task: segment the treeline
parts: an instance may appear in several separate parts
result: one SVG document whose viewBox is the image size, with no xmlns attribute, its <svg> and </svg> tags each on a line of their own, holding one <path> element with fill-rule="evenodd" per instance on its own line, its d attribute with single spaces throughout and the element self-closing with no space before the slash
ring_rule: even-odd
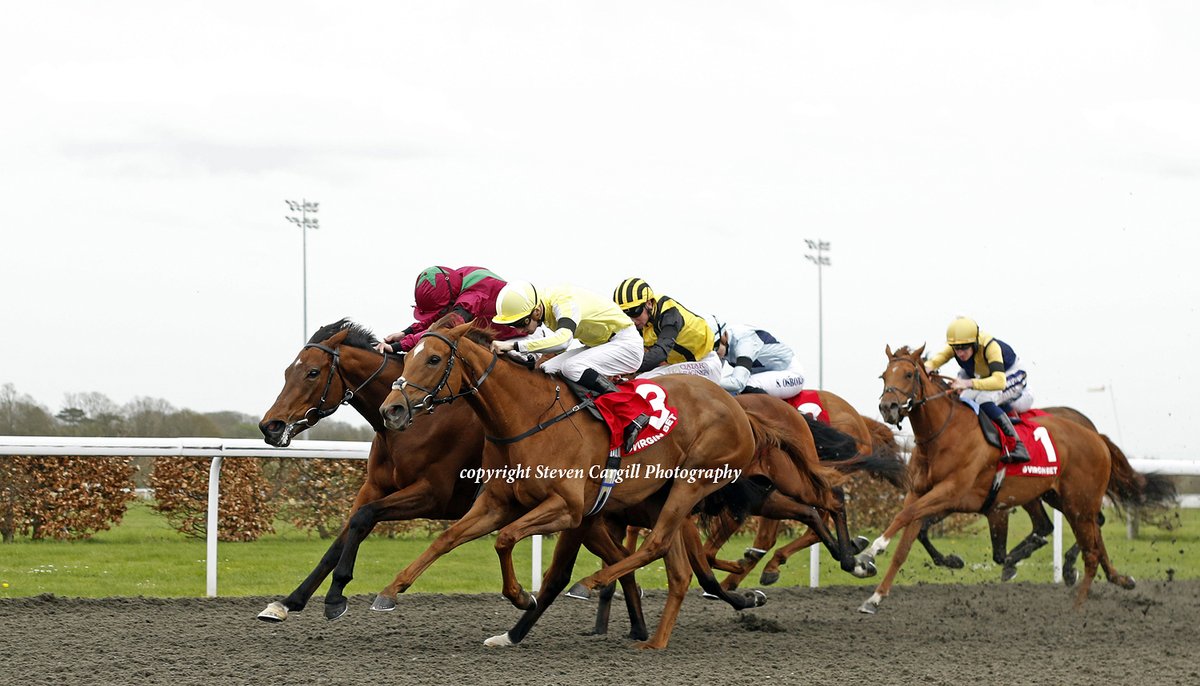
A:
<svg viewBox="0 0 1200 686">
<path fill-rule="evenodd" d="M 149 487 L 155 495 L 151 503 L 178 530 L 194 538 L 206 536 L 207 495 L 210 460 L 174 458 L 109 458 L 0 456 L 0 540 L 85 538 L 119 523 L 139 487 Z M 252 540 L 272 531 L 280 520 L 325 538 L 337 534 L 363 478 L 365 462 L 350 460 L 313 460 L 230 458 L 222 463 L 218 531 L 221 540 Z M 177 409 L 162 399 L 140 398 L 120 406 L 98 392 L 67 396 L 64 409 L 54 414 L 28 396 L 19 394 L 11 384 L 0 385 L 0 435 L 259 438 L 258 418 L 233 411 L 205 413 Z M 373 430 L 326 419 L 305 434 L 312 439 L 371 441 Z M 441 525 L 423 521 L 378 527 L 379 534 L 430 530 Z"/>
<path fill-rule="evenodd" d="M 163 399 L 140 397 L 120 406 L 102 393 L 66 394 L 61 411 L 54 413 L 29 396 L 19 393 L 11 383 L 0 386 L 0 435 L 91 436 L 136 437 L 174 437 L 195 436 L 229 438 L 261 438 L 257 417 L 234 411 L 200 413 L 187 409 L 178 409 Z M 367 426 L 354 426 L 328 418 L 304 434 L 310 439 L 370 441 L 374 432 Z"/>
</svg>

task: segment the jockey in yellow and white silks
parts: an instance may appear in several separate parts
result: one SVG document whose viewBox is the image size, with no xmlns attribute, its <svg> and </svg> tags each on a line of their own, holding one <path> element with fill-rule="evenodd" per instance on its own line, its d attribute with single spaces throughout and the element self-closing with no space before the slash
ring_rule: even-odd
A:
<svg viewBox="0 0 1200 686">
<path fill-rule="evenodd" d="M 721 362 L 714 349 L 714 337 L 711 328 L 705 318 L 695 314 L 667 295 L 658 296 L 644 280 L 634 277 L 625 280 L 614 289 L 613 300 L 642 334 L 645 351 L 642 362 L 637 372 L 637 378 L 651 378 L 668 374 L 682 374 L 702 376 L 718 384 L 721 377 Z"/>
<path fill-rule="evenodd" d="M 716 351 L 724 364 L 720 385 L 731 394 L 741 393 L 748 387 L 758 388 L 775 397 L 783 399 L 791 398 L 803 390 L 805 377 L 802 367 L 797 362 L 792 348 L 778 340 L 767 331 L 746 325 L 716 322 Z"/>
<path fill-rule="evenodd" d="M 532 283 L 511 281 L 497 295 L 495 322 L 520 329 L 526 336 L 504 341 L 493 341 L 492 350 L 501 355 L 510 351 L 521 353 L 561 352 L 540 367 L 547 374 L 558 374 L 599 394 L 617 391 L 609 376 L 631 376 L 639 368 L 643 356 L 642 339 L 632 321 L 612 301 L 580 288 L 568 285 L 559 285 L 540 292 Z M 626 453 L 649 418 L 642 414 L 625 430 Z M 542 324 L 553 333 L 543 337 L 531 336 Z M 573 340 L 578 340 L 583 347 L 569 347 Z"/>
<path fill-rule="evenodd" d="M 925 366 L 928 372 L 936 371 L 953 357 L 959 365 L 958 376 L 951 383 L 951 387 L 961 391 L 961 397 L 977 402 L 982 412 L 998 425 L 1003 433 L 1016 441 L 1016 449 L 1002 457 L 1002 461 L 1011 463 L 1028 462 L 1030 458 L 1028 451 L 1017 435 L 1006 413 L 1010 411 L 1019 414 L 1032 408 L 1034 400 L 1027 387 L 1027 374 L 1018 356 L 1008 344 L 982 331 L 973 319 L 960 317 L 951 322 L 947 330 L 947 346 L 927 360 Z"/>
</svg>

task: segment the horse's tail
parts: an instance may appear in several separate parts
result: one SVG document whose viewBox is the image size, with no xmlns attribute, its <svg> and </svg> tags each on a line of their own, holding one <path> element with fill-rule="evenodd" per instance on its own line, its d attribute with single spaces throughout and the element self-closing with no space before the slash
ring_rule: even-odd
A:
<svg viewBox="0 0 1200 686">
<path fill-rule="evenodd" d="M 806 492 L 814 499 L 808 504 L 835 503 L 834 489 L 845 483 L 846 477 L 841 471 L 822 461 L 820 443 L 816 443 L 817 453 L 814 460 L 806 436 L 799 435 L 799 428 L 788 423 L 796 421 L 795 414 L 788 409 L 786 422 L 780 422 L 750 409 L 745 410 L 755 438 L 756 454 L 759 459 L 769 460 L 772 453 L 780 454 L 794 466 L 794 470 L 777 466 L 768 470 L 777 480 L 775 485 L 783 492 L 794 497 Z M 831 452 L 845 452 L 846 448 L 833 440 L 838 437 L 830 435 L 825 449 Z M 850 442 L 851 455 L 856 451 L 853 439 L 833 430 Z"/>
<path fill-rule="evenodd" d="M 1169 477 L 1156 473 L 1141 474 L 1134 470 L 1122 450 L 1105 434 L 1099 434 L 1107 446 L 1111 455 L 1111 470 L 1106 492 L 1116 508 L 1165 506 L 1176 502 L 1177 496 L 1175 484 Z"/>
<path fill-rule="evenodd" d="M 872 440 L 872 452 L 868 454 L 859 454 L 857 448 L 857 443 L 854 438 L 830 426 L 804 415 L 817 443 L 818 453 L 822 462 L 844 474 L 864 472 L 887 481 L 897 488 L 907 489 L 907 466 L 901 458 L 892 433 L 885 425 L 879 424 L 888 433 L 888 439 L 881 446 Z"/>
</svg>

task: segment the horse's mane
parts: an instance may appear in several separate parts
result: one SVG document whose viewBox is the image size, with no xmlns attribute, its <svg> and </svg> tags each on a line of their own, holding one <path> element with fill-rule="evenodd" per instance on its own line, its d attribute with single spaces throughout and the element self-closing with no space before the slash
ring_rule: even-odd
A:
<svg viewBox="0 0 1200 686">
<path fill-rule="evenodd" d="M 374 350 L 375 345 L 379 342 L 371 330 L 360 324 L 354 322 L 348 318 L 344 318 L 336 322 L 324 326 L 311 336 L 308 343 L 322 343 L 334 335 L 344 330 L 348 332 L 342 344 L 369 350 Z"/>
</svg>

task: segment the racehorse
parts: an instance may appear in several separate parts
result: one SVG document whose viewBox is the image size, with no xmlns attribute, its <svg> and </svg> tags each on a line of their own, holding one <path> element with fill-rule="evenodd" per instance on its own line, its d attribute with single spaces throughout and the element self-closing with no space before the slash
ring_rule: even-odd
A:
<svg viewBox="0 0 1200 686">
<path fill-rule="evenodd" d="M 1123 588 L 1134 588 L 1135 580 L 1116 571 L 1108 557 L 1099 526 L 1100 509 L 1106 491 L 1111 493 L 1110 480 L 1122 482 L 1117 491 L 1132 494 L 1143 492 L 1146 481 L 1130 469 L 1114 468 L 1114 457 L 1100 435 L 1073 421 L 1050 415 L 1037 418 L 1052 442 L 1059 466 L 1056 476 L 1011 476 L 1000 482 L 999 490 L 992 494 L 1000 452 L 984 440 L 976 415 L 965 408 L 941 378 L 930 377 L 922 363 L 923 346 L 914 351 L 905 346 L 894 352 L 887 346 L 888 365 L 881 376 L 884 386 L 879 408 L 884 420 L 892 424 L 909 417 L 919 449 L 915 450 L 909 464 L 910 487 L 904 505 L 881 536 L 857 557 L 865 563 L 884 551 L 897 532 L 904 531 L 887 571 L 874 593 L 859 609 L 873 615 L 888 592 L 920 529 L 922 519 L 946 512 L 975 512 L 1011 509 L 1040 497 L 1051 499 L 1067 518 L 1083 553 L 1085 574 L 1074 601 L 1077 608 L 1085 601 L 1098 565 L 1104 569 L 1108 581 Z"/>
<path fill-rule="evenodd" d="M 862 416 L 845 400 L 831 391 L 817 391 L 821 404 L 829 419 L 829 425 L 854 439 L 859 455 L 871 456 L 875 474 L 882 475 L 898 487 L 904 487 L 900 476 L 903 469 L 894 435 L 888 427 L 874 420 Z M 721 583 L 728 590 L 736 589 L 758 562 L 777 543 L 779 530 L 783 522 L 778 518 L 760 517 L 753 545 L 745 551 L 743 558 L 735 562 L 714 561 L 714 566 L 730 573 Z M 810 528 L 803 535 L 777 550 L 761 574 L 760 582 L 768 586 L 778 580 L 780 573 L 779 569 L 794 553 L 819 541 L 817 534 Z M 740 526 L 727 512 L 722 512 L 706 543 L 706 550 L 715 560 L 715 555 Z M 886 469 L 885 460 L 894 461 L 899 468 L 894 470 Z M 867 543 L 866 539 L 855 539 L 858 550 Z M 743 395 L 738 398 L 751 398 L 755 395 Z"/>
<path fill-rule="evenodd" d="M 348 520 L 312 572 L 282 602 L 274 601 L 258 616 L 265 621 L 283 621 L 289 612 L 300 611 L 332 570 L 334 578 L 325 599 L 325 617 L 335 620 L 347 611 L 344 588 L 351 580 L 358 547 L 378 522 L 420 518 L 443 519 L 458 518 L 468 510 L 477 487 L 456 477 L 461 469 L 479 465 L 484 432 L 470 411 L 450 410 L 416 431 L 404 433 L 386 430 L 377 409 L 404 365 L 401 357 L 375 352 L 376 339 L 370 331 L 346 318 L 318 330 L 284 371 L 284 385 L 273 405 L 266 412 L 259 426 L 268 445 L 287 446 L 293 437 L 337 410 L 342 404 L 349 404 L 376 430 L 368 457 L 365 479 L 350 509 Z"/>
<path fill-rule="evenodd" d="M 370 331 L 346 318 L 318 329 L 284 372 L 284 387 L 259 424 L 266 443 L 280 447 L 289 445 L 293 437 L 335 412 L 342 404 L 350 404 L 376 431 L 368 456 L 365 479 L 350 509 L 348 520 L 312 572 L 282 601 L 273 601 L 258 617 L 265 621 L 282 622 L 290 612 L 300 612 L 332 570 L 334 579 L 325 598 L 325 617 L 335 620 L 348 610 L 344 589 L 351 579 L 359 545 L 379 522 L 422 518 L 455 520 L 467 512 L 479 487 L 473 481 L 458 478 L 463 469 L 479 468 L 482 459 L 483 427 L 465 404 L 449 408 L 414 430 L 403 432 L 385 429 L 378 409 L 404 366 L 401 356 L 380 354 L 373 348 L 378 341 Z M 646 632 L 635 584 L 631 577 L 622 580 L 634 637 L 644 637 Z M 602 559 L 616 559 L 623 554 L 611 550 L 602 536 L 590 537 L 587 547 Z"/>
<path fill-rule="evenodd" d="M 403 374 L 380 409 L 388 427 L 405 429 L 419 417 L 461 397 L 478 416 L 489 437 L 482 468 L 525 471 L 519 479 L 490 479 L 468 513 L 450 527 L 378 594 L 372 609 L 394 610 L 396 594 L 404 592 L 435 559 L 465 542 L 498 530 L 496 546 L 503 578 L 503 593 L 517 608 L 529 611 L 550 602 L 566 584 L 578 543 L 597 519 L 584 516 L 590 504 L 615 514 L 653 502 L 652 533 L 638 550 L 616 564 L 609 563 L 582 583 L 586 589 L 601 587 L 667 554 L 669 590 L 668 603 L 654 638 L 638 647 L 665 648 L 688 580 L 670 570 L 681 569 L 686 555 L 698 562 L 689 546 L 689 514 L 701 499 L 729 483 L 755 456 L 755 430 L 751 417 L 725 392 L 707 380 L 685 376 L 663 376 L 648 397 L 658 420 L 673 422 L 671 431 L 627 461 L 641 464 L 644 476 L 620 481 L 602 501 L 600 479 L 610 442 L 607 427 L 577 418 L 562 405 L 562 381 L 500 361 L 489 349 L 490 336 L 462 325 L 446 332 L 428 332 L 408 355 Z M 513 571 L 512 547 L 526 536 L 562 532 L 541 594 L 536 600 L 522 588 Z M 488 639 L 490 645 L 511 645 L 512 637 L 507 634 Z M 557 407 L 564 411 L 550 420 L 543 419 Z M 679 412 L 675 417 L 664 399 Z"/>
</svg>

